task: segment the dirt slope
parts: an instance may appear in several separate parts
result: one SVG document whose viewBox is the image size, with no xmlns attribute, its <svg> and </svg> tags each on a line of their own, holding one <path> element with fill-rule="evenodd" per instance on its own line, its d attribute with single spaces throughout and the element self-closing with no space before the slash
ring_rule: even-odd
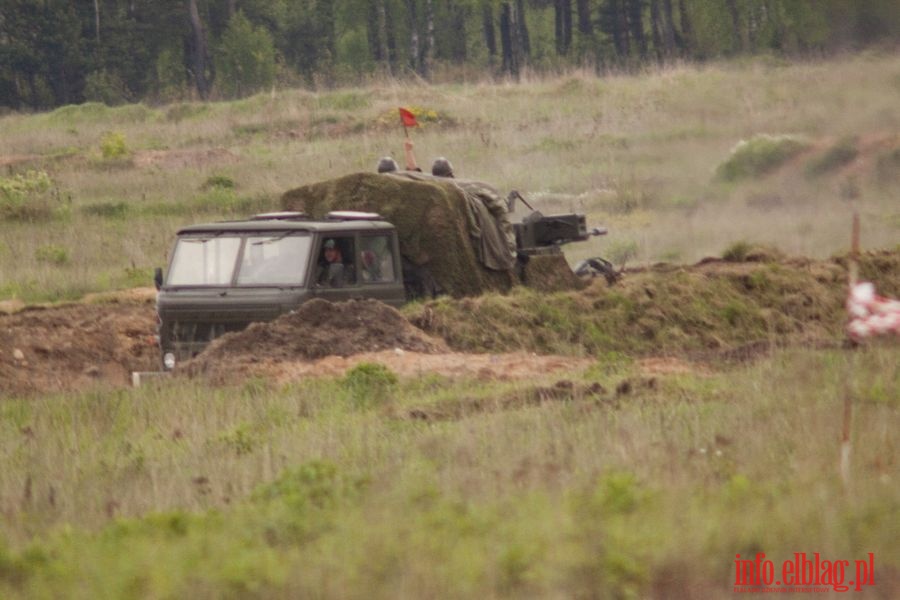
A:
<svg viewBox="0 0 900 600">
<path fill-rule="evenodd" d="M 335 305 L 313 300 L 295 312 L 216 340 L 205 353 L 181 367 L 180 372 L 218 382 L 238 382 L 253 374 L 284 381 L 315 375 L 338 375 L 360 362 L 380 362 L 401 375 L 414 377 L 429 372 L 496 379 L 518 379 L 583 368 L 612 351 L 653 359 L 646 371 L 656 373 L 696 370 L 696 365 L 671 362 L 673 357 L 725 356 L 762 345 L 840 343 L 845 322 L 846 260 L 787 259 L 751 253 L 751 262 L 708 260 L 693 266 L 659 266 L 629 273 L 613 288 L 600 281 L 579 292 L 547 293 L 519 288 L 506 296 L 494 294 L 457 300 L 448 299 L 407 307 L 403 313 L 370 299 Z M 80 304 L 30 308 L 0 317 L 0 398 L 82 389 L 97 385 L 128 386 L 132 370 L 156 370 L 159 361 L 153 339 L 156 327 L 152 294 L 141 292 L 101 296 Z M 881 294 L 900 297 L 900 250 L 866 253 L 861 262 L 861 277 L 874 282 Z"/>
<path fill-rule="evenodd" d="M 157 351 L 153 343 L 155 320 L 153 304 L 145 300 L 79 304 L 45 308 L 31 308 L 9 315 L 0 316 L 0 397 L 77 389 L 103 382 L 115 385 L 125 385 L 130 382 L 130 371 L 154 369 L 157 363 Z"/>
<path fill-rule="evenodd" d="M 216 340 L 200 355 L 176 370 L 191 376 L 202 375 L 216 381 L 231 381 L 250 372 L 259 372 L 259 366 L 296 361 L 313 360 L 329 356 L 345 357 L 361 353 L 392 349 L 430 354 L 435 354 L 449 351 L 443 341 L 429 337 L 409 323 L 396 309 L 374 300 L 358 300 L 334 304 L 318 298 L 304 304 L 294 312 L 282 316 L 272 322 L 253 324 L 244 331 L 227 334 Z"/>
</svg>

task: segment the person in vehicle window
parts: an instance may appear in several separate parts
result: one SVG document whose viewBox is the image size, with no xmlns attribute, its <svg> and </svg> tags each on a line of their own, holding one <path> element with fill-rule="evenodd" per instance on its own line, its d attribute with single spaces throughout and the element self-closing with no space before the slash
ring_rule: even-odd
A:
<svg viewBox="0 0 900 600">
<path fill-rule="evenodd" d="M 377 255 L 373 250 L 364 250 L 360 253 L 361 265 L 361 276 L 364 282 L 376 282 L 382 280 L 381 270 Z"/>
<path fill-rule="evenodd" d="M 317 278 L 317 283 L 322 286 L 333 287 L 344 287 L 346 274 L 341 250 L 336 243 L 334 239 L 328 239 L 323 245 L 322 255 L 319 261 L 319 266 Z"/>
</svg>

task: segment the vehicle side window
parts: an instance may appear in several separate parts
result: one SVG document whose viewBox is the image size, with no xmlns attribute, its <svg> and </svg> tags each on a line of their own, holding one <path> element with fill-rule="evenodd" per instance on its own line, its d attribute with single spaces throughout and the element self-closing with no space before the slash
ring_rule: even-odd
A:
<svg viewBox="0 0 900 600">
<path fill-rule="evenodd" d="M 338 288 L 355 285 L 357 281 L 354 259 L 355 255 L 355 244 L 352 236 L 334 236 L 323 238 L 319 252 L 316 282 L 317 286 Z"/>
<path fill-rule="evenodd" d="M 361 236 L 360 243 L 359 263 L 360 279 L 366 283 L 389 282 L 395 281 L 393 248 L 391 236 L 386 235 Z"/>
</svg>

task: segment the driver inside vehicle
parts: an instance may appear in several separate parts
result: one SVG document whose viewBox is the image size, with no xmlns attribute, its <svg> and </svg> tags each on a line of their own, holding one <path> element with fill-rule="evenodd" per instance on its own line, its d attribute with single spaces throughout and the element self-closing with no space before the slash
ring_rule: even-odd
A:
<svg viewBox="0 0 900 600">
<path fill-rule="evenodd" d="M 318 285 L 328 287 L 342 287 L 347 283 L 350 276 L 350 270 L 345 266 L 341 249 L 334 239 L 327 239 L 323 245 L 319 265 L 317 280 Z"/>
</svg>

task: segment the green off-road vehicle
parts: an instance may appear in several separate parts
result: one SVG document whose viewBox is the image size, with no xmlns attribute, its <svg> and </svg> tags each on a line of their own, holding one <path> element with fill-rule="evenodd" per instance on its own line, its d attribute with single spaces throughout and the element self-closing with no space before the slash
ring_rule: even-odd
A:
<svg viewBox="0 0 900 600">
<path fill-rule="evenodd" d="M 545 216 L 533 211 L 515 225 L 508 219 L 514 201 L 500 198 L 491 187 L 475 182 L 443 180 L 420 174 L 359 174 L 291 190 L 282 197 L 283 212 L 261 214 L 246 220 L 193 225 L 179 230 L 165 277 L 161 268 L 156 270 L 157 304 L 161 358 L 166 371 L 201 352 L 210 341 L 228 332 L 241 330 L 252 322 L 272 320 L 315 297 L 335 302 L 369 297 L 396 307 L 412 299 L 441 295 L 465 296 L 490 291 L 504 291 L 519 283 L 546 290 L 575 288 L 581 283 L 563 258 L 559 246 L 570 241 L 581 241 L 602 231 L 588 232 L 583 214 Z M 609 265 L 600 259 L 591 259 L 594 267 Z"/>
</svg>

